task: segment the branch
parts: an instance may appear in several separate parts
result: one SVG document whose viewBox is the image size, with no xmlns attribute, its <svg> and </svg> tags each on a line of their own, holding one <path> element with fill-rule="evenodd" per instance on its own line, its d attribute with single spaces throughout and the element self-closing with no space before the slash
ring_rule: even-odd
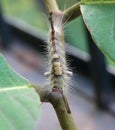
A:
<svg viewBox="0 0 115 130">
<path fill-rule="evenodd" d="M 60 97 L 59 95 L 58 98 L 53 97 L 53 94 L 51 98 L 54 100 L 50 100 L 50 101 L 53 106 L 55 110 L 59 121 L 61 126 L 62 130 L 77 130 L 77 128 L 75 124 L 74 120 L 71 113 L 70 108 L 68 112 L 68 110 L 67 105 L 65 105 L 69 103 L 64 101 L 68 101 L 67 100 L 61 93 Z"/>
<path fill-rule="evenodd" d="M 70 110 L 69 107 L 66 97 L 61 93 L 56 91 L 52 91 L 49 86 L 47 86 L 41 87 L 36 85 L 32 85 L 33 88 L 34 86 L 34 88 L 39 95 L 42 102 L 50 102 L 54 108 L 57 115 L 59 121 L 62 128 L 62 130 L 77 130 L 75 123 Z"/>
<path fill-rule="evenodd" d="M 43 2 L 45 6 L 48 13 L 55 12 L 60 12 L 60 11 L 57 4 L 56 0 L 43 0 Z"/>
<path fill-rule="evenodd" d="M 81 1 L 77 3 L 72 6 L 64 11 L 63 14 L 64 12 L 64 21 L 67 21 L 68 22 L 80 16 L 81 14 L 80 7 Z M 54 12 L 59 13 L 63 11 L 59 10 L 59 8 L 57 4 L 56 0 L 42 0 L 44 1 L 40 0 L 39 1 L 42 6 L 44 10 L 48 15 L 52 12 Z"/>
<path fill-rule="evenodd" d="M 47 86 L 43 86 L 33 85 L 32 83 L 31 87 L 32 86 L 40 97 L 40 100 L 43 102 L 49 102 L 49 98 L 48 98 L 51 92 L 52 91 L 50 87 L 46 85 Z"/>
<path fill-rule="evenodd" d="M 72 6 L 64 11 L 65 21 L 69 22 L 70 21 L 80 16 L 81 14 L 80 7 L 81 1 L 77 3 Z"/>
<path fill-rule="evenodd" d="M 53 75 L 51 70 L 50 76 L 50 78 L 52 73 L 54 79 L 53 83 L 55 83 L 54 81 L 58 82 L 56 87 L 55 85 L 42 87 L 42 88 L 38 86 L 34 85 L 33 86 L 38 94 L 39 94 L 40 98 L 42 102 L 50 102 L 53 106 L 57 115 L 59 121 L 62 128 L 62 130 L 77 130 L 76 126 L 73 119 L 69 106 L 66 96 L 62 93 L 64 93 L 62 87 L 65 87 L 61 85 L 65 81 L 62 75 L 57 75 L 56 71 L 53 70 L 53 72 L 54 73 Z M 55 25 L 53 24 L 57 24 L 56 20 L 58 21 L 59 19 L 59 23 L 58 24 L 61 29 L 60 28 L 60 33 L 58 31 L 57 35 L 60 44 L 55 44 L 55 42 L 52 42 L 53 46 L 54 45 L 60 46 L 63 42 L 64 41 L 63 28 L 63 17 L 59 18 L 61 17 L 59 16 L 63 16 L 63 12 L 60 11 L 56 2 L 56 0 L 44 0 L 44 5 L 46 8 L 49 15 L 52 16 L 49 20 L 50 20 L 51 24 L 52 33 L 51 34 L 52 41 L 56 40 L 56 38 L 54 34 L 55 31 L 53 26 Z M 68 19 L 71 15 L 72 17 L 70 18 L 76 17 L 76 16 L 75 12 L 77 8 L 77 10 L 80 11 L 80 4 L 77 4 L 77 6 L 75 5 L 71 8 L 70 8 L 66 11 L 65 12 L 65 18 Z M 64 53 L 60 53 L 65 55 L 65 53 L 64 46 L 61 45 L 61 47 L 62 51 Z M 54 70 L 56 68 L 53 63 L 56 63 L 52 61 L 53 67 Z M 64 60 L 64 67 L 62 68 L 66 68 L 65 65 L 65 59 Z M 59 64 L 58 68 L 61 70 L 62 69 Z M 58 59 L 52 58 L 53 60 L 58 61 Z M 51 47 L 54 49 L 55 49 L 54 46 Z M 51 55 L 53 58 L 54 51 L 53 54 Z M 50 81 L 52 84 L 52 79 Z M 66 58 L 63 55 L 62 55 L 64 58 Z M 60 34 L 61 32 L 61 36 L 59 34 Z M 59 70 L 58 74 L 60 72 Z M 55 23 L 52 23 L 53 20 L 53 22 Z M 60 21 L 61 19 L 62 21 Z M 59 55 L 60 57 L 60 54 Z M 58 77 L 60 78 L 57 78 Z"/>
</svg>

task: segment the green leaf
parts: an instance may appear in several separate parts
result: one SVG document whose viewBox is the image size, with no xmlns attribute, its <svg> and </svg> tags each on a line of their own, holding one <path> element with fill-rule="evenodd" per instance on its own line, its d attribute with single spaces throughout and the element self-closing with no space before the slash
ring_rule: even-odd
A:
<svg viewBox="0 0 115 130">
<path fill-rule="evenodd" d="M 38 117 L 39 117 L 40 112 L 40 108 L 39 99 L 37 95 L 34 91 L 33 89 L 25 88 L 22 89 L 14 90 L 2 92 L 0 92 L 0 129 L 3 130 L 35 130 L 36 125 Z"/>
<path fill-rule="evenodd" d="M 101 49 L 103 53 L 107 56 L 114 62 L 115 62 L 115 4 L 89 4 L 91 5 L 84 4 L 86 5 L 81 5 L 81 10 L 83 17 L 84 21 L 90 32 L 97 46 Z"/>
<path fill-rule="evenodd" d="M 0 56 L 0 129 L 3 130 L 35 130 L 37 123 L 38 122 L 36 122 L 40 114 L 40 103 L 38 95 L 37 95 L 33 89 L 34 88 L 28 88 L 29 84 L 29 82 L 21 76 L 11 69 L 7 62 L 1 54 Z"/>
<path fill-rule="evenodd" d="M 3 88 L 6 89 L 4 88 L 9 88 L 14 87 L 12 88 L 17 87 L 21 87 L 29 84 L 29 82 L 14 71 L 12 70 L 10 66 L 9 66 L 7 62 L 1 54 L 0 56 L 0 92 Z"/>
<path fill-rule="evenodd" d="M 82 3 L 85 4 L 111 4 L 115 3 L 115 0 L 82 0 Z"/>
</svg>

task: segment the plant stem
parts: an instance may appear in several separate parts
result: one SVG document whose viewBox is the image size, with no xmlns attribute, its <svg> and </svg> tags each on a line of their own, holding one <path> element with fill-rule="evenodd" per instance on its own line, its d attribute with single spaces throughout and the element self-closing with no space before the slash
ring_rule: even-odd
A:
<svg viewBox="0 0 115 130">
<path fill-rule="evenodd" d="M 71 113 L 69 110 L 69 113 L 65 104 L 65 101 L 62 95 L 61 95 L 59 99 L 56 101 L 53 99 L 53 103 L 51 100 L 51 103 L 53 106 L 55 110 L 59 121 L 62 128 L 62 130 L 77 130 L 76 126 Z"/>
<path fill-rule="evenodd" d="M 67 22 L 72 20 L 80 16 L 81 14 L 80 7 L 81 1 L 77 3 L 72 6 L 64 11 L 65 21 L 67 21 Z"/>
<path fill-rule="evenodd" d="M 60 85 L 60 81 L 64 86 L 63 80 L 65 83 L 65 80 L 61 74 L 60 77 L 61 78 L 56 79 L 56 82 L 58 81 L 59 83 L 56 87 L 54 86 L 48 86 L 41 89 L 38 87 L 34 85 L 33 87 L 34 87 L 36 91 L 40 96 L 42 102 L 50 102 L 53 106 L 57 115 L 59 121 L 62 128 L 62 130 L 77 130 L 77 128 L 75 124 L 69 107 L 67 99 L 63 94 L 64 93 L 61 85 Z M 65 43 L 64 42 L 63 25 L 63 20 L 62 18 L 66 18 L 64 20 L 68 20 L 70 18 L 69 20 L 72 20 L 73 19 L 81 14 L 80 11 L 80 3 L 78 3 L 65 11 L 65 17 L 60 17 L 63 16 L 63 12 L 60 11 L 56 2 L 56 0 L 44 0 L 44 6 L 46 7 L 48 14 L 49 14 L 53 17 L 50 17 L 49 21 L 51 22 L 51 27 L 52 31 L 50 35 L 53 36 L 50 39 L 50 43 L 52 39 L 52 41 L 53 47 L 51 48 L 55 49 L 54 43 L 57 47 L 59 43 L 60 43 L 59 47 L 56 48 L 60 49 L 60 45 Z M 56 26 L 59 25 L 59 30 L 62 31 L 61 36 L 60 34 L 57 30 L 57 32 L 55 32 L 54 28 L 54 24 Z M 62 45 L 61 50 L 61 54 L 56 53 L 61 57 L 61 55 L 63 51 L 65 55 L 65 53 L 65 51 L 63 46 Z M 58 42 L 54 42 L 56 35 L 55 35 L 56 33 L 58 38 L 56 40 L 60 41 Z M 63 61 L 64 61 L 64 66 L 63 68 L 66 68 L 65 65 L 65 59 L 64 59 L 60 61 Z M 60 22 L 56 25 L 57 21 L 59 21 Z M 52 74 L 52 72 L 54 72 L 54 68 L 53 69 L 53 71 L 49 74 Z M 57 78 L 57 73 L 55 73 L 56 76 L 55 77 Z M 52 84 L 52 77 L 50 81 Z M 76 9 L 77 11 L 77 16 L 76 13 Z M 54 65 L 55 64 L 51 65 L 54 67 Z M 53 80 L 53 84 L 54 83 L 54 79 Z M 52 58 L 54 56 L 53 54 Z M 66 55 L 62 56 L 65 58 L 64 56 Z M 54 61 L 54 60 L 55 59 L 51 60 Z M 54 78 L 54 73 L 53 76 L 53 77 Z M 60 52 L 60 51 L 56 51 L 59 52 Z M 62 27 L 61 25 L 62 23 Z M 61 63 L 59 62 L 61 64 L 62 62 Z M 61 68 L 60 66 L 59 67 Z"/>
<path fill-rule="evenodd" d="M 45 86 L 47 87 L 42 87 L 42 90 L 40 86 L 33 85 L 34 88 L 39 95 L 42 102 L 50 102 L 54 108 L 54 109 L 56 113 L 61 126 L 62 130 L 77 130 L 77 127 L 76 126 L 70 110 L 69 107 L 67 100 L 65 96 L 62 96 L 64 95 L 60 93 L 56 93 L 52 91 L 50 90 L 52 89 L 48 89 L 51 87 Z"/>
<path fill-rule="evenodd" d="M 55 12 L 59 12 L 59 10 L 56 0 L 44 0 L 44 3 L 46 7 L 48 13 Z"/>
<path fill-rule="evenodd" d="M 72 6 L 64 11 L 63 14 L 64 12 L 64 18 L 65 16 L 64 20 L 68 22 L 80 16 L 81 14 L 80 7 L 81 1 L 77 3 Z M 46 9 L 48 14 L 52 12 L 61 12 L 59 9 L 58 5 L 57 4 L 56 0 L 44 0 L 42 1 Z"/>
</svg>

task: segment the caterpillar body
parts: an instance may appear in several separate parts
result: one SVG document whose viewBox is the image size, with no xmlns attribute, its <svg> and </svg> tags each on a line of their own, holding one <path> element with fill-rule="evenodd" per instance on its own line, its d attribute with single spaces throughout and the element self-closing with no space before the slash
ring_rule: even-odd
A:
<svg viewBox="0 0 115 130">
<path fill-rule="evenodd" d="M 64 36 L 63 25 L 64 27 L 64 18 L 63 13 L 59 13 L 59 12 L 57 13 L 53 12 L 55 13 L 50 13 L 50 19 L 49 17 L 50 25 L 50 37 L 48 42 L 48 46 L 50 66 L 50 71 L 45 73 L 45 74 L 49 76 L 50 84 L 52 88 L 52 90 L 57 90 L 55 91 L 60 90 L 62 93 L 65 87 L 66 87 L 67 83 L 68 76 L 72 74 L 69 70 L 68 72 L 67 64 L 65 59 L 66 59 L 65 53 Z"/>
</svg>

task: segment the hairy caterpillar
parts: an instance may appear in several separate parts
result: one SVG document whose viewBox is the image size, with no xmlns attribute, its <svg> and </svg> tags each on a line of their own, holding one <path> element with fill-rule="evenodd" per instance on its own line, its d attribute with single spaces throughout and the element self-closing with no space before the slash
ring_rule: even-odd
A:
<svg viewBox="0 0 115 130">
<path fill-rule="evenodd" d="M 50 19 L 49 17 L 50 25 L 50 36 L 48 44 L 49 57 L 50 65 L 50 71 L 44 74 L 49 76 L 50 83 L 50 87 L 51 86 L 53 91 L 56 91 L 63 92 L 65 87 L 67 86 L 68 78 L 70 74 L 71 76 L 72 72 L 68 71 L 66 60 L 65 52 L 64 37 L 64 33 L 63 29 L 64 23 L 64 18 L 63 13 L 59 12 L 57 13 L 53 12 L 55 13 L 50 13 Z"/>
</svg>

